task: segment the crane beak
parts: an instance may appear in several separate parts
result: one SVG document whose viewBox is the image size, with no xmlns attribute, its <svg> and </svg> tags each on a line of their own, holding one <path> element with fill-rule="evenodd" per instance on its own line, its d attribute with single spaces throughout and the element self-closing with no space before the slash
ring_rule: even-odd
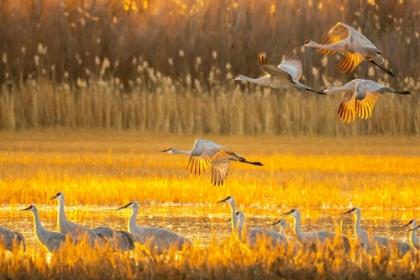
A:
<svg viewBox="0 0 420 280">
<path fill-rule="evenodd" d="M 229 196 L 224 199 L 217 202 L 217 203 L 221 203 L 226 202 L 229 198 L 230 200 L 230 196 Z"/>
<path fill-rule="evenodd" d="M 354 208 L 350 210 L 343 213 L 341 214 L 347 214 L 351 213 L 354 209 Z"/>
<path fill-rule="evenodd" d="M 132 202 L 131 202 L 126 205 L 116 209 L 117 210 L 119 210 L 127 208 L 132 205 Z"/>
<path fill-rule="evenodd" d="M 403 228 L 404 228 L 410 225 L 411 222 L 410 222 L 406 224 L 402 226 L 400 227 Z"/>
<path fill-rule="evenodd" d="M 50 200 L 56 199 L 58 196 L 59 195 L 56 195 L 52 197 L 51 196 Z"/>
<path fill-rule="evenodd" d="M 33 206 L 32 205 L 28 207 L 20 210 L 21 211 L 26 211 L 31 210 L 29 209 Z"/>
<path fill-rule="evenodd" d="M 292 210 L 286 213 L 280 215 L 282 216 L 289 215 L 291 214 L 293 210 Z"/>
<path fill-rule="evenodd" d="M 167 152 L 172 149 L 170 148 L 171 149 L 167 149 L 159 151 L 160 152 Z"/>
<path fill-rule="evenodd" d="M 279 220 L 273 223 L 268 225 L 269 226 L 273 226 L 278 224 L 279 222 L 280 224 L 281 219 L 279 219 Z"/>
</svg>

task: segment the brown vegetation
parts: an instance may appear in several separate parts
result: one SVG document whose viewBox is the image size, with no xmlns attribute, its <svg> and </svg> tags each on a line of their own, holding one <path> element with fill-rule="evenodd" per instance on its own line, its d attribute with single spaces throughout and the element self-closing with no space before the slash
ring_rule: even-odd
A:
<svg viewBox="0 0 420 280">
<path fill-rule="evenodd" d="M 272 91 L 247 84 L 238 84 L 227 79 L 238 73 L 256 77 L 262 75 L 257 62 L 258 53 L 266 52 L 271 62 L 278 61 L 289 52 L 297 52 L 303 60 L 305 83 L 315 88 L 334 83 L 343 83 L 355 77 L 372 79 L 398 89 L 415 90 L 420 86 L 415 80 L 419 74 L 416 64 L 420 42 L 418 20 L 420 7 L 418 1 L 387 1 L 376 4 L 372 1 L 344 1 L 339 5 L 334 1 L 222 1 L 145 1 L 133 0 L 67 1 L 33 0 L 22 2 L 3 0 L 0 4 L 0 85 L 0 129 L 14 130 L 37 127 L 72 127 L 130 129 L 171 133 L 254 134 L 316 134 L 339 135 L 370 134 L 417 135 L 420 126 L 419 101 L 417 96 L 385 96 L 379 100 L 371 119 L 348 125 L 340 122 L 336 115 L 340 93 L 319 97 L 296 91 Z M 293 47 L 307 39 L 320 41 L 338 20 L 358 27 L 382 50 L 397 78 L 393 79 L 367 63 L 362 63 L 353 74 L 341 74 L 335 67 L 337 57 L 325 57 L 313 50 Z"/>
</svg>

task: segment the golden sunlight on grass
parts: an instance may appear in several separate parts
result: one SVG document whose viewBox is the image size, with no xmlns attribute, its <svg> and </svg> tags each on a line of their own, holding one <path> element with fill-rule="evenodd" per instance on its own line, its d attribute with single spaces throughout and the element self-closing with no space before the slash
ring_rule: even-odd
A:
<svg viewBox="0 0 420 280">
<path fill-rule="evenodd" d="M 374 259 L 354 244 L 348 257 L 331 244 L 326 247 L 303 250 L 296 255 L 285 252 L 283 248 L 274 249 L 263 246 L 250 249 L 235 240 L 222 241 L 229 233 L 229 227 L 224 221 L 230 216 L 229 207 L 215 203 L 228 195 L 234 196 L 238 207 L 247 214 L 249 224 L 268 224 L 293 207 L 300 208 L 302 215 L 302 226 L 342 232 L 352 238 L 353 227 L 350 217 L 343 217 L 339 214 L 356 205 L 363 209 L 363 223 L 366 230 L 373 228 L 387 235 L 395 233 L 394 225 L 401 225 L 417 215 L 420 199 L 415 190 L 420 182 L 420 150 L 420 140 L 416 138 L 378 138 L 240 137 L 202 136 L 213 140 L 237 152 L 251 161 L 262 161 L 263 167 L 237 163 L 231 164 L 231 171 L 224 186 L 216 187 L 211 186 L 209 171 L 198 177 L 186 171 L 188 156 L 170 155 L 157 151 L 172 147 L 188 150 L 193 146 L 195 138 L 190 136 L 165 136 L 133 132 L 52 130 L 42 132 L 2 133 L 0 143 L 0 192 L 0 203 L 11 207 L 9 212 L 0 215 L 25 229 L 25 235 L 33 236 L 32 220 L 18 211 L 24 205 L 39 204 L 41 218 L 46 227 L 56 230 L 56 202 L 48 199 L 58 191 L 65 192 L 68 218 L 95 227 L 111 221 L 114 228 L 126 229 L 129 211 L 114 211 L 134 199 L 141 205 L 138 222 L 145 225 L 172 228 L 171 222 L 180 217 L 187 219 L 186 225 L 172 230 L 189 234 L 195 247 L 181 252 L 171 251 L 161 256 L 152 254 L 139 244 L 132 253 L 119 253 L 107 248 L 90 249 L 68 246 L 59 253 L 52 256 L 42 251 L 35 241 L 28 241 L 28 251 L 5 255 L 4 262 L 5 275 L 15 279 L 32 271 L 35 278 L 61 277 L 65 278 L 84 277 L 101 278 L 107 276 L 118 278 L 176 278 L 211 275 L 216 278 L 263 278 L 323 277 L 334 275 L 362 278 L 367 276 L 366 270 L 377 278 L 394 273 L 400 276 L 415 275 L 418 253 L 397 260 L 391 253 L 379 251 Z M 205 223 L 202 229 L 209 238 L 206 242 L 195 235 L 194 223 Z M 94 209 L 104 209 L 102 214 L 95 213 Z M 406 238 L 408 233 L 397 234 Z M 391 263 L 385 267 L 384 259 Z"/>
</svg>

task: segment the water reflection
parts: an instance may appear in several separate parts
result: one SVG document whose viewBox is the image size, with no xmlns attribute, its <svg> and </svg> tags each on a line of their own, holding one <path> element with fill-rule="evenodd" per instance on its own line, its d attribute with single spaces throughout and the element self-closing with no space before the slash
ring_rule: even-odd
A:
<svg viewBox="0 0 420 280">
<path fill-rule="evenodd" d="M 160 227 L 171 230 L 199 244 L 207 245 L 214 235 L 216 242 L 220 242 L 230 234 L 230 223 L 225 222 L 230 216 L 230 211 L 228 207 L 221 208 L 213 205 L 194 205 L 182 206 L 155 205 L 151 206 L 142 206 L 137 217 L 137 225 Z M 370 229 L 377 235 L 381 235 L 408 242 L 409 228 L 400 228 L 411 219 L 412 211 L 378 210 L 362 210 L 362 227 L 366 230 Z M 98 209 L 91 207 L 72 207 L 66 206 L 66 215 L 69 220 L 92 227 L 106 226 L 117 230 L 127 230 L 127 222 L 131 211 L 127 210 L 117 211 L 110 207 L 102 207 Z M 341 227 L 343 233 L 354 237 L 353 220 L 352 215 L 341 215 L 346 209 L 302 209 L 302 223 L 301 227 L 303 231 L 325 230 L 334 232 Z M 28 206 L 22 205 L 11 211 L 10 207 L 0 207 L 0 225 L 23 234 L 29 247 L 41 248 L 35 238 L 33 230 L 33 218 L 30 213 L 16 211 Z M 274 207 L 270 208 L 247 207 L 242 209 L 246 215 L 246 221 L 249 227 L 266 227 L 289 209 L 278 210 Z M 50 230 L 57 230 L 57 206 L 38 205 L 41 222 L 44 227 Z M 292 234 L 293 220 L 287 216 L 288 228 L 286 234 Z"/>
</svg>

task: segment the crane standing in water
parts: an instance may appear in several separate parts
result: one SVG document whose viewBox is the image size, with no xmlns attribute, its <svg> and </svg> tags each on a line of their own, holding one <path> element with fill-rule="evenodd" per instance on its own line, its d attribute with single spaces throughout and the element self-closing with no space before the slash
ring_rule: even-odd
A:
<svg viewBox="0 0 420 280">
<path fill-rule="evenodd" d="M 350 210 L 343 213 L 343 214 L 347 214 L 351 213 L 355 216 L 355 220 L 354 224 L 355 230 L 355 234 L 360 245 L 369 253 L 374 254 L 376 247 L 376 243 L 380 247 L 385 247 L 389 249 L 390 245 L 395 246 L 398 251 L 400 255 L 404 255 L 411 249 L 408 243 L 402 241 L 398 241 L 387 238 L 387 237 L 375 235 L 369 236 L 368 233 L 363 230 L 361 226 L 361 210 L 357 207 L 355 207 Z"/>
<path fill-rule="evenodd" d="M 128 224 L 128 230 L 133 236 L 134 240 L 144 245 L 150 245 L 151 249 L 157 251 L 160 255 L 164 250 L 168 250 L 172 246 L 176 246 L 177 250 L 182 250 L 183 244 L 191 245 L 191 243 L 188 239 L 181 236 L 171 231 L 165 229 L 154 227 L 148 227 L 140 226 L 136 225 L 136 217 L 138 213 L 138 203 L 133 201 L 124 206 L 122 206 L 116 210 L 127 209 L 125 208 L 132 209 L 132 213 L 129 219 Z"/>
<path fill-rule="evenodd" d="M 27 208 L 20 210 L 23 211 L 28 211 L 32 212 L 34 219 L 34 229 L 35 235 L 39 243 L 46 249 L 50 252 L 57 252 L 66 239 L 66 237 L 63 233 L 51 231 L 44 229 L 40 222 L 37 207 L 32 205 Z"/>
</svg>

